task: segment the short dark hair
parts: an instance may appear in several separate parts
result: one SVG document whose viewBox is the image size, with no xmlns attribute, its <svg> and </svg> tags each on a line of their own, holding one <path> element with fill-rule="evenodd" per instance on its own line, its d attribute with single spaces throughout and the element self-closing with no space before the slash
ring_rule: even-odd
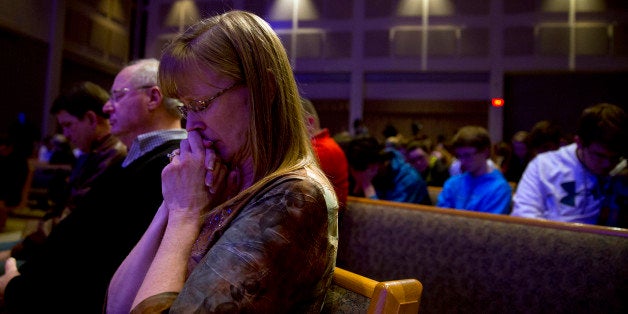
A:
<svg viewBox="0 0 628 314">
<path fill-rule="evenodd" d="M 378 163 L 387 159 L 387 155 L 384 150 L 385 146 L 372 136 L 366 137 L 358 137 L 351 140 L 347 146 L 347 159 L 350 167 L 358 171 L 363 171 L 371 164 Z"/>
<path fill-rule="evenodd" d="M 618 106 L 607 103 L 602 103 L 586 108 L 583 112 L 578 122 L 577 135 L 585 148 L 595 142 L 607 146 L 607 148 L 626 156 L 628 136 L 627 124 L 628 122 L 627 116 L 624 110 Z"/>
<path fill-rule="evenodd" d="M 488 132 L 485 128 L 478 126 L 464 126 L 458 130 L 452 139 L 451 145 L 454 149 L 461 147 L 473 147 L 480 151 L 491 148 L 491 142 L 490 137 Z"/>
<path fill-rule="evenodd" d="M 72 86 L 55 99 L 50 110 L 51 114 L 57 114 L 64 110 L 66 111 L 71 115 L 82 119 L 89 110 L 104 118 L 108 118 L 110 116 L 103 111 L 103 107 L 110 97 L 106 90 L 94 83 L 87 81 L 82 81 L 72 85 Z"/>
<path fill-rule="evenodd" d="M 387 124 L 382 132 L 382 133 L 385 138 L 392 137 L 398 135 L 398 131 L 395 126 L 391 124 Z"/>
<path fill-rule="evenodd" d="M 527 139 L 530 150 L 537 150 L 544 151 L 557 149 L 560 145 L 562 134 L 561 130 L 557 123 L 549 120 L 543 120 L 536 122 L 528 134 Z"/>
</svg>

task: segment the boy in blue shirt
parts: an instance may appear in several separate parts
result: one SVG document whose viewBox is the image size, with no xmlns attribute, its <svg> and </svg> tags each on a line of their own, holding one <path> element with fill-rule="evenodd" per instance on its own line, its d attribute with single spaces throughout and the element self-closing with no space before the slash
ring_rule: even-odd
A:
<svg viewBox="0 0 628 314">
<path fill-rule="evenodd" d="M 511 206 L 512 189 L 500 171 L 487 166 L 487 161 L 491 155 L 491 141 L 488 132 L 485 128 L 477 126 L 465 126 L 456 133 L 452 140 L 452 145 L 455 156 L 460 162 L 462 172 L 449 178 L 445 183 L 442 191 L 438 197 L 437 206 L 441 207 L 461 209 L 498 214 L 509 214 Z"/>
<path fill-rule="evenodd" d="M 415 169 L 408 163 L 400 152 L 391 147 L 386 147 L 373 137 L 360 137 L 352 140 L 348 145 L 347 157 L 353 185 L 350 194 L 375 199 L 431 205 L 426 183 Z"/>
</svg>

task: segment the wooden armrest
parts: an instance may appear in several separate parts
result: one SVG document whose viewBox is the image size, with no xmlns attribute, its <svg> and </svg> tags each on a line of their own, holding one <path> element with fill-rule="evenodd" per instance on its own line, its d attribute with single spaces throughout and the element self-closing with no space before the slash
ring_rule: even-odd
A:
<svg viewBox="0 0 628 314">
<path fill-rule="evenodd" d="M 367 297 L 371 299 L 367 313 L 417 313 L 419 309 L 420 299 L 422 292 L 422 284 L 416 279 L 403 279 L 380 282 L 358 274 L 336 267 L 334 272 L 333 283 L 346 289 Z"/>
</svg>

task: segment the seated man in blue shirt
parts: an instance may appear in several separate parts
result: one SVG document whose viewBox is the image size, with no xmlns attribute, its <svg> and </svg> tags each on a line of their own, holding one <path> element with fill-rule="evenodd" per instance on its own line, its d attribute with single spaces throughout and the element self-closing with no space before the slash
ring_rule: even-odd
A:
<svg viewBox="0 0 628 314">
<path fill-rule="evenodd" d="M 426 183 L 417 171 L 408 163 L 400 152 L 390 146 L 386 148 L 373 137 L 359 137 L 352 140 L 348 145 L 347 157 L 353 182 L 353 188 L 352 195 L 357 195 L 375 199 L 431 205 Z"/>
<path fill-rule="evenodd" d="M 498 169 L 492 169 L 486 164 L 491 154 L 491 142 L 488 132 L 485 128 L 477 126 L 465 126 L 456 133 L 452 140 L 452 145 L 455 156 L 460 162 L 462 173 L 450 177 L 445 183 L 442 192 L 438 195 L 437 207 L 444 207 L 499 214 L 509 214 L 511 206 L 512 189 Z"/>
</svg>

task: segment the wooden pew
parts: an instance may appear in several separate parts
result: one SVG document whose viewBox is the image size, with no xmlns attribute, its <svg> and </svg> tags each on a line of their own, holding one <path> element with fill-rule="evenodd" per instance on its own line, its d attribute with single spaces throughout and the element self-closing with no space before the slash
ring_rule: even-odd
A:
<svg viewBox="0 0 628 314">
<path fill-rule="evenodd" d="M 418 313 L 422 291 L 422 284 L 416 279 L 403 279 L 380 282 L 337 267 L 334 271 L 332 288 L 328 293 L 326 297 L 326 302 L 322 313 L 391 313 Z"/>
<path fill-rule="evenodd" d="M 425 289 L 421 296 L 421 313 L 427 313 L 620 313 L 627 313 L 628 306 L 628 230 L 590 225 L 567 223 L 441 208 L 430 206 L 350 197 L 339 235 L 337 266 L 377 281 L 384 281 L 399 278 L 419 278 Z"/>
</svg>

